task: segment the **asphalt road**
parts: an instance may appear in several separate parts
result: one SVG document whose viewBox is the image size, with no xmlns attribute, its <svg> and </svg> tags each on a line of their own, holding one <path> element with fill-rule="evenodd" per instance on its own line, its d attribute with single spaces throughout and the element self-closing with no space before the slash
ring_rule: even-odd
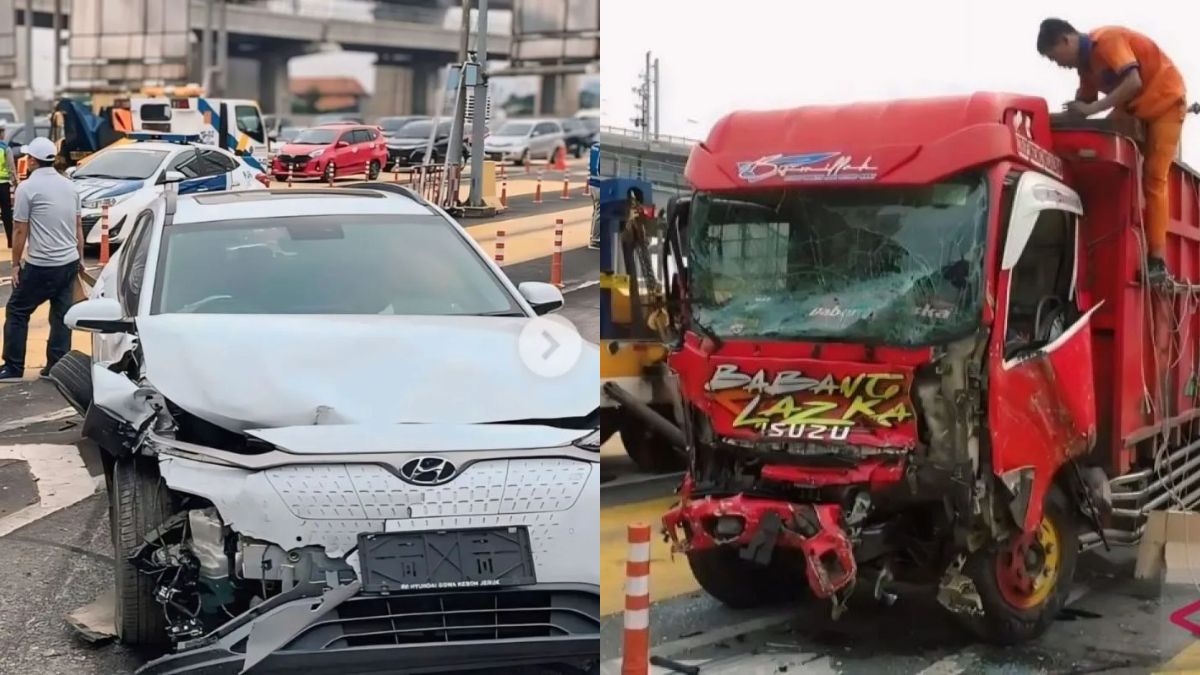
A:
<svg viewBox="0 0 1200 675">
<path fill-rule="evenodd" d="M 1030 674 L 1141 673 L 1170 671 L 1169 661 L 1196 640 L 1169 620 L 1170 614 L 1200 598 L 1194 586 L 1172 586 L 1156 596 L 1132 581 L 1133 549 L 1125 549 L 1106 554 L 1089 554 L 1082 557 L 1070 606 L 1042 638 L 1019 647 L 1001 648 L 980 644 L 939 607 L 932 597 L 904 597 L 888 608 L 862 593 L 851 600 L 849 611 L 837 621 L 831 619 L 828 604 L 812 601 L 755 610 L 730 610 L 700 591 L 651 606 L 652 653 L 699 667 L 702 675 L 762 673 L 865 675 L 958 675 L 962 673 Z M 620 673 L 621 615 L 608 616 L 602 628 L 602 673 Z"/>
<path fill-rule="evenodd" d="M 106 494 L 101 491 L 0 537 L 0 568 L 4 575 L 0 588 L 0 675 L 126 675 L 143 663 L 145 656 L 114 642 L 95 647 L 79 639 L 63 619 L 68 613 L 94 600 L 111 586 L 112 545 L 109 538 Z M 61 488 L 48 479 L 35 484 L 27 462 L 5 459 L 5 453 L 23 452 L 40 458 L 62 455 L 93 477 L 103 474 L 93 450 L 79 440 L 78 417 L 60 414 L 65 404 L 48 381 L 29 381 L 0 387 L 0 533 L 7 517 Z M 574 322 L 585 338 L 598 343 L 598 252 L 580 248 L 564 254 L 565 317 Z M 504 270 L 514 282 L 547 280 L 550 260 L 541 259 L 507 266 Z"/>
</svg>

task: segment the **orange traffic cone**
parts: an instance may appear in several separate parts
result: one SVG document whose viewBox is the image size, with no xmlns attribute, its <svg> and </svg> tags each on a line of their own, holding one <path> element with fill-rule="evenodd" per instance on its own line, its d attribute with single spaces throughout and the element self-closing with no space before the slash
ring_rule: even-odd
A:
<svg viewBox="0 0 1200 675">
<path fill-rule="evenodd" d="M 502 182 L 502 188 L 500 196 L 500 203 L 502 207 L 507 207 L 507 182 L 506 180 Z"/>
<path fill-rule="evenodd" d="M 564 171 L 563 174 L 563 185 L 561 194 L 560 199 L 565 200 L 570 200 L 569 189 L 569 177 L 568 173 Z"/>
<path fill-rule="evenodd" d="M 554 169 L 558 171 L 567 171 L 566 158 L 566 149 L 565 145 L 560 145 L 555 154 L 556 160 L 554 164 Z"/>
<path fill-rule="evenodd" d="M 542 173 L 540 170 L 538 173 L 535 194 L 534 200 L 534 204 L 542 204 Z"/>
</svg>

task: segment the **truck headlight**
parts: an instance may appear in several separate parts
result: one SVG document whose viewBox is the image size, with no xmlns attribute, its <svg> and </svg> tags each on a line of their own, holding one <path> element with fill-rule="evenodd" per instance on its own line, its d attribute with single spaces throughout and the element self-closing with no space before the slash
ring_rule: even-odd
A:
<svg viewBox="0 0 1200 675">
<path fill-rule="evenodd" d="M 596 428 L 586 435 L 573 442 L 576 447 L 594 452 L 599 452 L 601 444 L 600 439 L 600 429 Z"/>
</svg>

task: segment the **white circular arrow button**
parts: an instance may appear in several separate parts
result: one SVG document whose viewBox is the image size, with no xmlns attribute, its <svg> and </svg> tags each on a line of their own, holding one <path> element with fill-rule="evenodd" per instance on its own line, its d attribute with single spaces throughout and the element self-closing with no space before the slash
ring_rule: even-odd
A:
<svg viewBox="0 0 1200 675">
<path fill-rule="evenodd" d="M 518 339 L 518 347 L 519 355 L 523 363 L 529 370 L 542 377 L 551 378 L 559 377 L 569 372 L 579 360 L 582 353 L 583 339 L 574 325 L 564 318 L 554 315 L 533 318 L 524 327 Z"/>
</svg>

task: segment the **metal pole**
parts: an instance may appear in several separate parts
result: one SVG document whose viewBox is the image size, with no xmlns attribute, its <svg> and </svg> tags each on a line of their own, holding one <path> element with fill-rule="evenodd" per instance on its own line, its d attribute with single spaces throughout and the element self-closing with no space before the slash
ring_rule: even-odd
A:
<svg viewBox="0 0 1200 675">
<path fill-rule="evenodd" d="M 219 21 L 219 30 L 217 44 L 217 53 L 216 57 L 218 77 L 217 78 L 219 96 L 227 96 L 228 70 L 228 41 L 227 10 L 228 0 L 220 0 Z"/>
<path fill-rule="evenodd" d="M 56 98 L 61 89 L 61 37 L 63 28 L 62 23 L 63 14 L 62 9 L 62 0 L 54 0 L 54 6 L 53 29 L 53 54 L 54 72 L 53 76 L 54 88 L 54 95 Z"/>
<path fill-rule="evenodd" d="M 648 140 L 650 135 L 650 98 L 650 83 L 652 63 L 651 52 L 647 51 L 645 55 L 645 67 L 643 74 L 642 88 L 640 93 L 642 102 L 642 134 L 644 140 Z"/>
<path fill-rule="evenodd" d="M 460 67 L 456 90 L 457 94 L 454 115 L 452 119 L 451 136 L 447 152 L 446 162 L 448 166 L 458 166 L 462 160 L 463 131 L 465 127 L 466 104 L 465 67 Z M 465 64 L 468 56 L 470 31 L 470 18 L 471 0 L 463 0 L 463 17 L 462 32 L 460 44 L 460 63 Z"/>
<path fill-rule="evenodd" d="M 33 37 L 33 11 L 34 5 L 33 0 L 26 0 L 25 7 L 25 46 L 25 68 L 26 86 L 25 121 L 33 130 L 34 124 L 34 115 L 33 64 L 33 51 L 32 47 Z"/>
<path fill-rule="evenodd" d="M 457 60 L 461 63 L 466 61 L 469 49 L 470 21 L 471 0 L 463 0 L 459 56 Z"/>
<path fill-rule="evenodd" d="M 653 70 L 654 74 L 653 87 L 653 113 L 654 117 L 653 121 L 654 135 L 656 141 L 659 137 L 659 107 L 660 79 L 659 60 L 656 56 L 654 60 L 654 66 Z"/>
<path fill-rule="evenodd" d="M 213 44 L 212 30 L 214 15 L 213 4 L 214 0 L 206 0 L 205 23 L 201 34 L 200 83 L 207 94 L 211 84 L 210 73 Z"/>
<path fill-rule="evenodd" d="M 471 181 L 469 196 L 469 206 L 474 207 L 484 207 L 482 193 L 484 136 L 486 127 L 488 94 L 486 80 L 488 0 L 478 0 L 478 24 L 476 40 L 477 61 L 479 62 L 479 71 L 474 91 L 474 110 L 472 130 Z"/>
</svg>

